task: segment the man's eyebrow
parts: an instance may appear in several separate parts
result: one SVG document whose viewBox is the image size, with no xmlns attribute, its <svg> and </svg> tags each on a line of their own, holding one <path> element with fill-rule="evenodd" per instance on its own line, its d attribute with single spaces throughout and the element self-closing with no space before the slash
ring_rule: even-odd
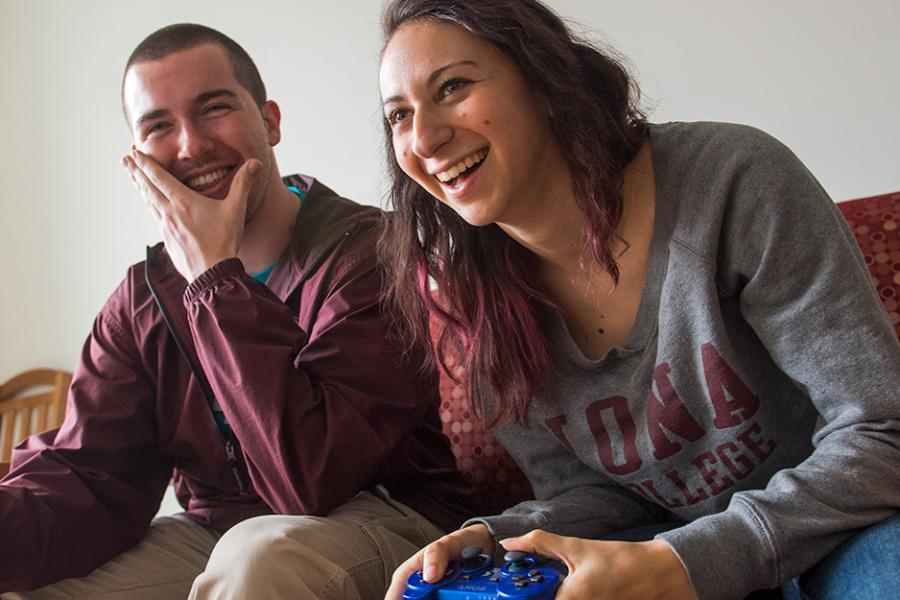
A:
<svg viewBox="0 0 900 600">
<path fill-rule="evenodd" d="M 147 121 L 154 120 L 170 114 L 171 111 L 167 109 L 156 109 L 143 114 L 135 121 L 134 128 L 139 129 L 143 123 Z"/>
<path fill-rule="evenodd" d="M 430 74 L 426 80 L 426 85 L 430 87 L 444 72 L 451 68 L 462 65 L 477 66 L 477 63 L 471 60 L 461 60 L 463 61 L 458 61 L 447 64 L 437 69 Z M 402 96 L 397 95 L 386 98 L 382 103 L 382 107 L 393 102 L 398 102 L 402 100 Z"/>
<path fill-rule="evenodd" d="M 237 93 L 225 88 L 212 90 L 200 94 L 194 99 L 195 104 L 202 104 L 212 99 L 219 97 L 238 98 Z M 147 121 L 154 120 L 168 115 L 172 112 L 168 109 L 162 108 L 160 109 L 152 110 L 142 115 L 136 120 L 134 125 L 135 129 L 139 129 L 141 125 Z"/>
<path fill-rule="evenodd" d="M 238 98 L 237 94 L 231 90 L 222 88 L 205 92 L 198 95 L 195 100 L 195 104 L 202 104 L 214 98 L 222 96 L 230 98 Z"/>
</svg>

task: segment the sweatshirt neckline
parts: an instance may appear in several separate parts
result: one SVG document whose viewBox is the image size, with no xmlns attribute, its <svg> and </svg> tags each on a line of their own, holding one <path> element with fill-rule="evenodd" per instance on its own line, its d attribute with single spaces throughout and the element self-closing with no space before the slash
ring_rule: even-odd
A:
<svg viewBox="0 0 900 600">
<path fill-rule="evenodd" d="M 562 314 L 555 310 L 550 313 L 550 329 L 549 334 L 551 343 L 560 347 L 570 361 L 582 368 L 591 370 L 600 369 L 621 359 L 643 353 L 655 338 L 658 327 L 658 315 L 660 295 L 668 264 L 668 241 L 671 234 L 673 208 L 667 184 L 669 180 L 664 131 L 661 125 L 648 124 L 648 138 L 650 142 L 655 185 L 655 202 L 653 230 L 647 264 L 644 284 L 635 321 L 625 345 L 611 348 L 604 357 L 595 360 L 586 357 L 569 332 Z"/>
</svg>

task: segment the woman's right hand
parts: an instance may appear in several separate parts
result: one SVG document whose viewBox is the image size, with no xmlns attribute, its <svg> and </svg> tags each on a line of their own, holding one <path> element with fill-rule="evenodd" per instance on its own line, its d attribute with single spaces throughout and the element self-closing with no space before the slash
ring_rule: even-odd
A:
<svg viewBox="0 0 900 600">
<path fill-rule="evenodd" d="M 477 523 L 443 536 L 422 549 L 398 567 L 393 574 L 390 586 L 384 600 L 401 600 L 409 576 L 419 570 L 423 570 L 423 579 L 430 584 L 440 581 L 450 560 L 459 558 L 463 549 L 469 546 L 477 546 L 490 555 L 494 547 L 494 540 L 485 524 Z"/>
</svg>

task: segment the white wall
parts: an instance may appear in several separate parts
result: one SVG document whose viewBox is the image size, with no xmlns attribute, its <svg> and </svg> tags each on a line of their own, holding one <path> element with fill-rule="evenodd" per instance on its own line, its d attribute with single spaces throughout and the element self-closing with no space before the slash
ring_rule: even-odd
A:
<svg viewBox="0 0 900 600">
<path fill-rule="evenodd" d="M 0 0 L 0 278 L 0 381 L 22 369 L 40 366 L 72 369 L 96 311 L 132 263 L 159 237 L 118 160 L 131 145 L 118 100 L 121 67 L 134 45 L 154 29 L 173 22 L 194 21 L 217 27 L 239 41 L 254 57 L 284 116 L 284 140 L 277 150 L 282 170 L 314 174 L 341 192 L 362 202 L 378 204 L 383 187 L 377 86 L 378 0 L 260 0 L 247 4 L 205 0 L 140 2 L 117 0 Z M 631 57 L 652 105 L 652 120 L 724 120 L 755 124 L 783 139 L 805 161 L 836 200 L 900 189 L 900 37 L 900 3 L 896 0 L 844 0 L 672 1 L 552 0 L 551 6 L 582 25 L 591 36 L 609 42 Z"/>
</svg>

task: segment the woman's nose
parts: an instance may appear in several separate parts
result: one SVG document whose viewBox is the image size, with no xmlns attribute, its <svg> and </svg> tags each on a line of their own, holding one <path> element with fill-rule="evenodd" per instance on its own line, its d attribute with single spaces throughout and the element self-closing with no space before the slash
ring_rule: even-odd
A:
<svg viewBox="0 0 900 600">
<path fill-rule="evenodd" d="M 425 158 L 433 157 L 441 147 L 453 137 L 453 129 L 439 111 L 433 110 L 423 110 L 419 109 L 413 115 L 413 150 L 416 155 Z"/>
</svg>

